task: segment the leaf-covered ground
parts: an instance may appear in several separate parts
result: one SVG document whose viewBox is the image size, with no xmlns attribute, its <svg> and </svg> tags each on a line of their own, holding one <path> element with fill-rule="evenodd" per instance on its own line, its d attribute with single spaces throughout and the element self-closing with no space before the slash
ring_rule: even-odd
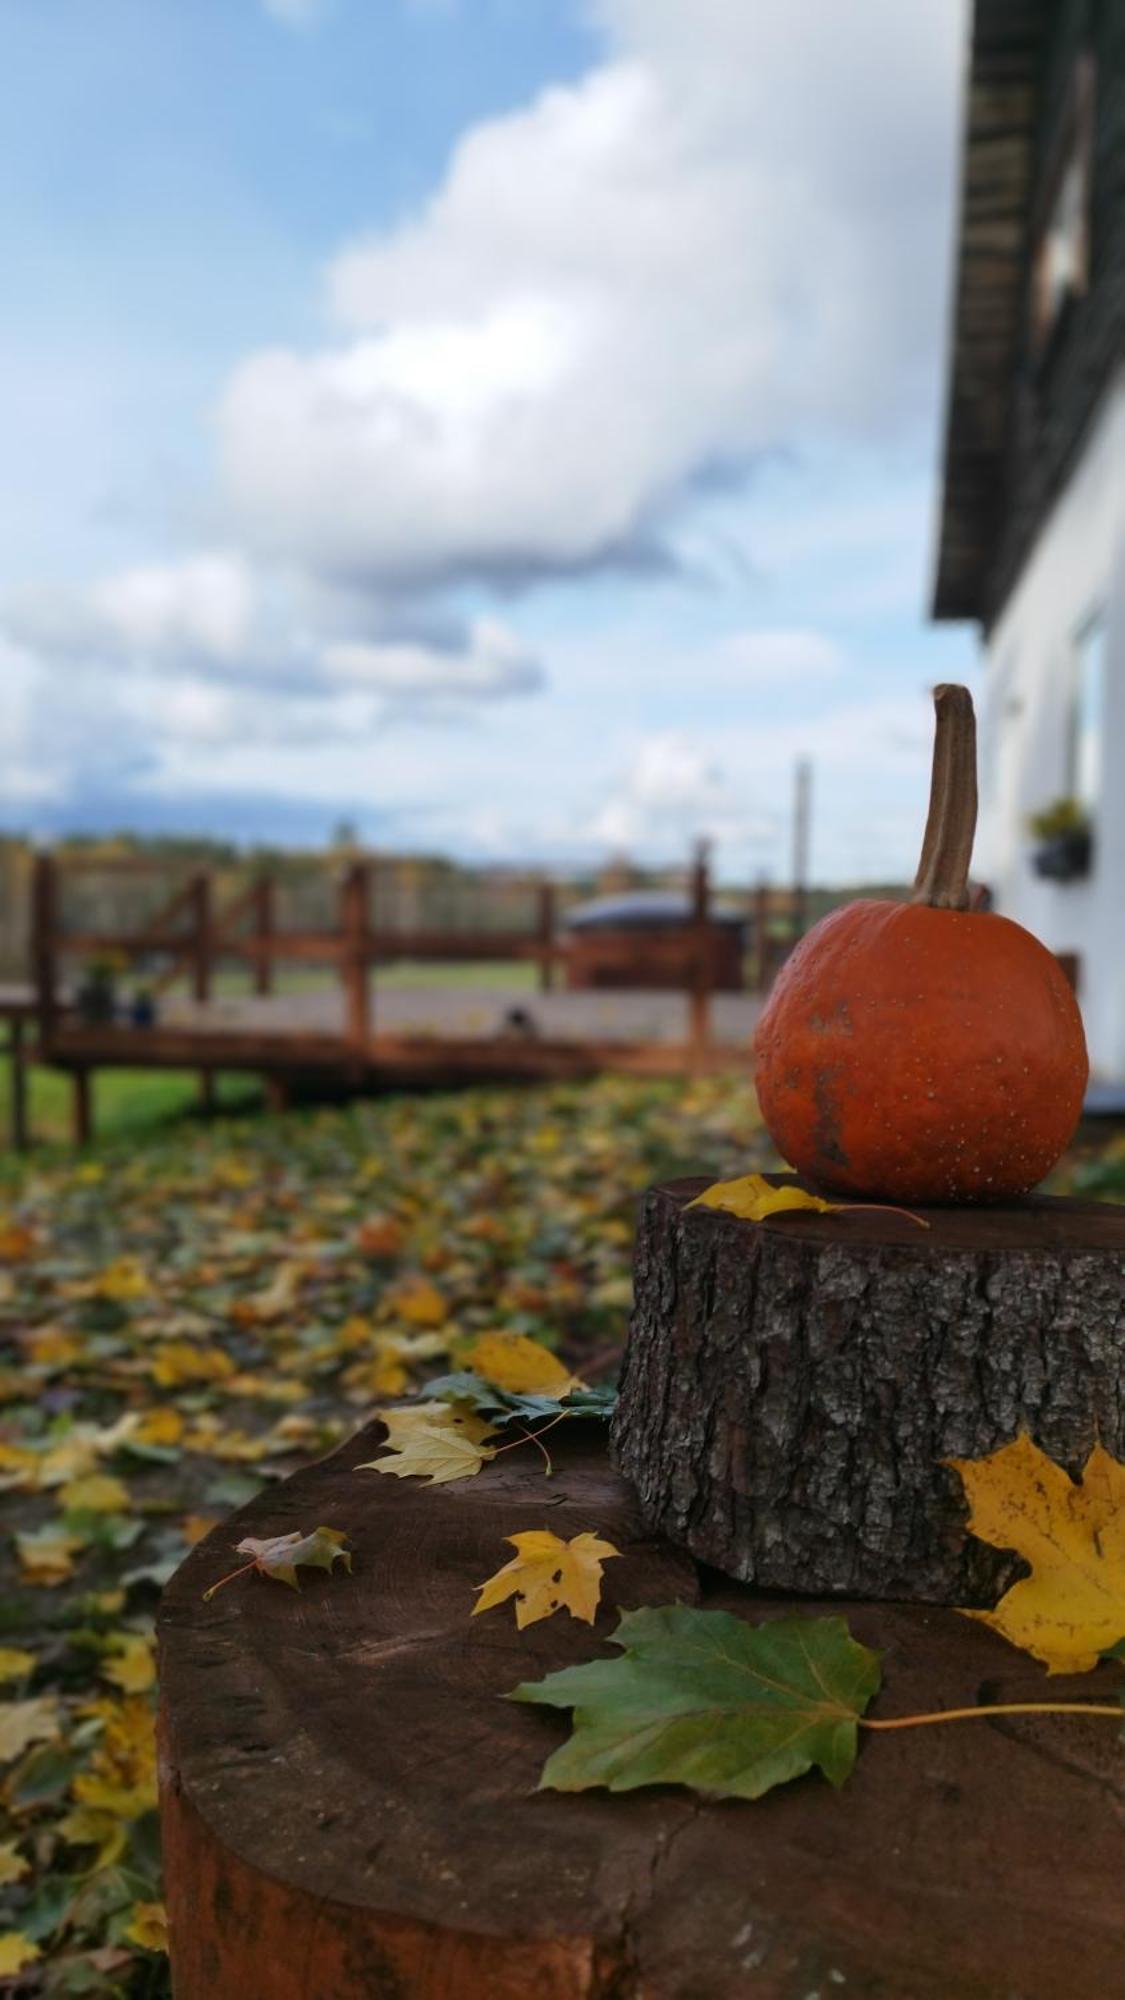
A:
<svg viewBox="0 0 1125 2000">
<path fill-rule="evenodd" d="M 520 1330 L 561 1349 L 570 1362 L 611 1374 L 627 1317 L 633 1204 L 641 1186 L 666 1171 L 730 1172 L 769 1159 L 748 1089 L 723 1081 L 690 1087 L 607 1080 L 590 1086 L 401 1099 L 222 1126 L 29 1169 L 0 1187 L 0 1476 L 6 1520 L 0 1564 L 0 1770 L 5 1818 L 0 1830 L 0 1979 L 25 1967 L 15 1991 L 95 1995 L 164 1993 L 152 1740 L 152 1621 L 159 1588 L 194 1540 L 259 1487 L 336 1444 L 380 1398 L 397 1396 L 456 1352 L 461 1338 L 496 1328 Z"/>
<path fill-rule="evenodd" d="M 152 1737 L 152 1619 L 160 1587 L 195 1539 L 259 1488 L 334 1445 L 382 1398 L 397 1396 L 456 1357 L 463 1340 L 497 1328 L 524 1332 L 559 1349 L 569 1363 L 599 1378 L 612 1373 L 626 1323 L 634 1200 L 648 1180 L 680 1170 L 727 1177 L 772 1163 L 748 1086 L 727 1078 L 691 1085 L 614 1080 L 550 1090 L 472 1092 L 257 1119 L 8 1172 L 0 1184 L 0 1482 L 6 1507 L 0 1565 L 0 1986 L 17 1993 L 147 1997 L 165 1994 Z M 1125 1199 L 1125 1149 L 1119 1143 L 1072 1164 L 1064 1181 Z"/>
</svg>

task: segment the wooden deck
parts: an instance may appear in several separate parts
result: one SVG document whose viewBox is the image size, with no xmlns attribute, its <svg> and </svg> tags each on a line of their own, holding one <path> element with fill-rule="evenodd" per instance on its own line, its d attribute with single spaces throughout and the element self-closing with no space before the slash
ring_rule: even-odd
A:
<svg viewBox="0 0 1125 2000">
<path fill-rule="evenodd" d="M 37 856 L 33 881 L 30 986 L 12 995 L 13 1071 L 32 1056 L 70 1074 L 74 1089 L 74 1137 L 82 1144 L 92 1136 L 91 1078 L 100 1067 L 186 1069 L 198 1074 L 204 1107 L 214 1100 L 214 1079 L 220 1072 L 254 1072 L 263 1078 L 271 1105 L 282 1106 L 294 1088 L 317 1081 L 330 1088 L 413 1087 L 481 1080 L 582 1078 L 606 1069 L 654 1075 L 713 1070 L 742 1062 L 760 1006 L 752 995 L 717 991 L 719 927 L 713 922 L 706 850 L 696 852 L 681 968 L 684 990 L 556 990 L 556 974 L 568 963 L 569 941 L 559 932 L 553 888 L 543 883 L 525 930 L 382 928 L 373 901 L 370 863 L 350 862 L 335 884 L 337 924 L 331 929 L 279 929 L 273 884 L 266 878 L 249 883 L 220 911 L 207 873 L 193 874 L 134 932 L 68 927 L 59 864 L 49 855 Z M 148 979 L 158 1010 L 153 1026 L 98 1024 L 82 1016 L 68 996 L 76 965 L 108 954 L 158 971 Z M 509 987 L 399 987 L 378 978 L 392 965 L 418 960 L 449 963 L 494 961 L 536 969 L 538 991 L 516 982 Z M 278 992 L 292 968 L 326 967 L 327 982 Z M 222 990 L 231 968 L 240 972 L 246 989 L 232 997 Z"/>
</svg>

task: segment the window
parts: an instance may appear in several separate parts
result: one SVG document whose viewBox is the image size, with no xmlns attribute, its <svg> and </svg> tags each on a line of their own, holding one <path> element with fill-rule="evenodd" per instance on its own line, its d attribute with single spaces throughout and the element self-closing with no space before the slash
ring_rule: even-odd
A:
<svg viewBox="0 0 1125 2000">
<path fill-rule="evenodd" d="M 1094 72 L 1092 58 L 1084 55 L 1078 62 L 1060 128 L 1054 156 L 1045 184 L 1045 198 L 1033 249 L 1031 309 L 1033 347 L 1042 355 L 1067 306 L 1086 291 L 1089 272 L 1089 219 L 1094 100 Z"/>
<path fill-rule="evenodd" d="M 1108 624 L 1107 611 L 1103 606 L 1090 615 L 1078 629 L 1074 640 L 1069 766 L 1069 792 L 1093 819 L 1096 812 L 1102 788 L 1103 730 Z"/>
</svg>

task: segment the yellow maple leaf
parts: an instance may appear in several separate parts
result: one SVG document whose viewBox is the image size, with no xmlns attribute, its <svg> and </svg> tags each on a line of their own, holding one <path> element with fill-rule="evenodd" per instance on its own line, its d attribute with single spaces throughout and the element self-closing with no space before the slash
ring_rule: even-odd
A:
<svg viewBox="0 0 1125 2000">
<path fill-rule="evenodd" d="M 56 1371 L 80 1359 L 83 1353 L 83 1344 L 78 1338 L 58 1326 L 45 1326 L 27 1334 L 23 1344 L 23 1351 L 28 1362 L 34 1367 Z"/>
<path fill-rule="evenodd" d="M 168 1932 L 166 1911 L 163 1902 L 145 1902 L 134 1905 L 130 1915 L 130 1920 L 124 1929 L 124 1936 L 144 1950 L 166 1952 L 168 1948 Z"/>
<path fill-rule="evenodd" d="M 574 1618 L 593 1624 L 600 1597 L 603 1561 L 621 1554 L 613 1545 L 592 1534 L 582 1533 L 567 1542 L 548 1531 L 532 1531 L 506 1537 L 518 1554 L 482 1586 L 473 1612 L 474 1616 L 516 1596 L 516 1622 L 520 1630 L 565 1606 Z"/>
<path fill-rule="evenodd" d="M 180 1526 L 182 1536 L 189 1547 L 193 1547 L 217 1526 L 219 1517 L 190 1513 L 183 1517 Z"/>
<path fill-rule="evenodd" d="M 119 1632 L 110 1635 L 112 1658 L 102 1667 L 103 1676 L 127 1693 L 139 1694 L 153 1686 L 156 1679 L 154 1653 L 151 1641 L 142 1634 Z"/>
<path fill-rule="evenodd" d="M 794 1186 L 774 1187 L 763 1174 L 753 1173 L 731 1180 L 713 1184 L 691 1202 L 688 1207 L 703 1206 L 721 1209 L 745 1220 L 760 1222 L 774 1214 L 791 1210 L 806 1210 L 821 1213 L 837 1212 L 841 1206 Z"/>
<path fill-rule="evenodd" d="M 402 1477 L 420 1476 L 432 1484 L 449 1483 L 478 1474 L 482 1464 L 495 1455 L 483 1443 L 495 1430 L 482 1419 L 460 1414 L 448 1404 L 424 1404 L 412 1409 L 387 1412 L 388 1454 L 360 1467 Z"/>
<path fill-rule="evenodd" d="M 105 1812 L 119 1819 L 134 1820 L 154 1808 L 157 1799 L 155 1744 L 153 1714 L 147 1697 L 130 1695 L 121 1700 L 110 1698 L 91 1703 L 85 1713 L 101 1721 L 102 1734 L 88 1766 L 73 1780 L 72 1795 L 77 1802 Z"/>
<path fill-rule="evenodd" d="M 59 1711 L 55 1696 L 45 1696 L 21 1701 L 0 1703 L 0 1761 L 10 1761 L 19 1756 L 32 1743 L 54 1740 L 59 1734 Z"/>
<path fill-rule="evenodd" d="M 420 1276 L 406 1279 L 385 1294 L 381 1304 L 385 1312 L 416 1327 L 437 1329 L 449 1319 L 450 1306 L 443 1293 L 428 1279 Z"/>
<path fill-rule="evenodd" d="M 20 1931 L 8 1931 L 0 1934 L 0 1978 L 8 1978 L 16 1976 L 25 1968 L 39 1959 L 41 1955 L 39 1946 Z"/>
<path fill-rule="evenodd" d="M 29 1872 L 30 1864 L 26 1857 L 20 1852 L 16 1840 L 0 1843 L 0 1886 L 7 1886 L 20 1880 Z"/>
<path fill-rule="evenodd" d="M 832 1202 L 794 1185 L 776 1186 L 761 1174 L 750 1174 L 730 1181 L 715 1183 L 689 1203 L 687 1207 L 704 1206 L 723 1210 L 741 1219 L 760 1223 L 777 1214 L 793 1211 L 835 1214 L 869 1210 L 898 1216 L 928 1230 L 930 1223 L 912 1211 L 888 1204 L 860 1202 Z"/>
<path fill-rule="evenodd" d="M 199 1347 L 187 1341 L 169 1341 L 157 1350 L 150 1369 L 153 1379 L 160 1387 L 175 1388 L 189 1383 L 225 1380 L 235 1373 L 234 1363 L 224 1351 L 215 1347 Z"/>
<path fill-rule="evenodd" d="M 94 1846 L 97 1851 L 91 1870 L 112 1866 L 120 1859 L 128 1841 L 128 1823 L 109 1811 L 86 1805 L 77 1805 L 58 1824 L 58 1831 L 69 1844 L 76 1846 Z"/>
<path fill-rule="evenodd" d="M 167 1447 L 175 1446 L 183 1436 L 185 1420 L 181 1412 L 169 1406 L 157 1406 L 145 1412 L 140 1418 L 132 1435 L 137 1442 L 147 1445 Z"/>
<path fill-rule="evenodd" d="M 23 1581 L 32 1585 L 55 1587 L 70 1577 L 74 1568 L 74 1555 L 83 1545 L 81 1537 L 73 1535 L 59 1525 L 47 1524 L 42 1529 L 14 1535 L 14 1539 Z"/>
<path fill-rule="evenodd" d="M 463 1356 L 466 1366 L 490 1384 L 513 1394 L 539 1393 L 558 1398 L 583 1385 L 548 1348 L 524 1334 L 496 1331 L 477 1336 Z"/>
<path fill-rule="evenodd" d="M 1031 1574 L 1012 1585 L 992 1611 L 966 1611 L 1042 1661 L 1051 1674 L 1092 1670 L 1101 1653 L 1125 1637 L 1125 1469 L 1098 1444 L 1090 1454 L 1079 1483 L 1041 1451 L 1028 1435 L 1022 1432 L 1012 1443 L 981 1459 L 945 1461 L 959 1474 L 970 1506 L 970 1532 L 994 1547 L 1015 1551 L 1031 1563 Z"/>
<path fill-rule="evenodd" d="M 92 1474 L 71 1481 L 62 1487 L 59 1496 L 61 1503 L 68 1512 L 113 1513 L 129 1510 L 131 1503 L 129 1491 L 119 1478 L 106 1474 Z"/>
<path fill-rule="evenodd" d="M 35 1655 L 23 1649 L 0 1647 L 0 1684 L 20 1678 L 31 1670 L 36 1664 Z"/>
</svg>

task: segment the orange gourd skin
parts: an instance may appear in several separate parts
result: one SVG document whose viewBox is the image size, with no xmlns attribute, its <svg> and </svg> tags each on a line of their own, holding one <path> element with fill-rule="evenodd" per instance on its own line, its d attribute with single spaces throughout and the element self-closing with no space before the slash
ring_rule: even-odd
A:
<svg viewBox="0 0 1125 2000">
<path fill-rule="evenodd" d="M 1028 1192 L 1053 1167 L 1074 1134 L 1088 1081 L 1088 1061 L 1080 1012 L 1056 959 L 1029 931 L 997 914 L 862 899 L 833 912 L 813 928 L 791 954 L 773 988 L 755 1036 L 755 1079 L 765 1124 L 782 1155 L 797 1170 L 827 1190 L 904 1202 L 985 1202 Z"/>
</svg>

